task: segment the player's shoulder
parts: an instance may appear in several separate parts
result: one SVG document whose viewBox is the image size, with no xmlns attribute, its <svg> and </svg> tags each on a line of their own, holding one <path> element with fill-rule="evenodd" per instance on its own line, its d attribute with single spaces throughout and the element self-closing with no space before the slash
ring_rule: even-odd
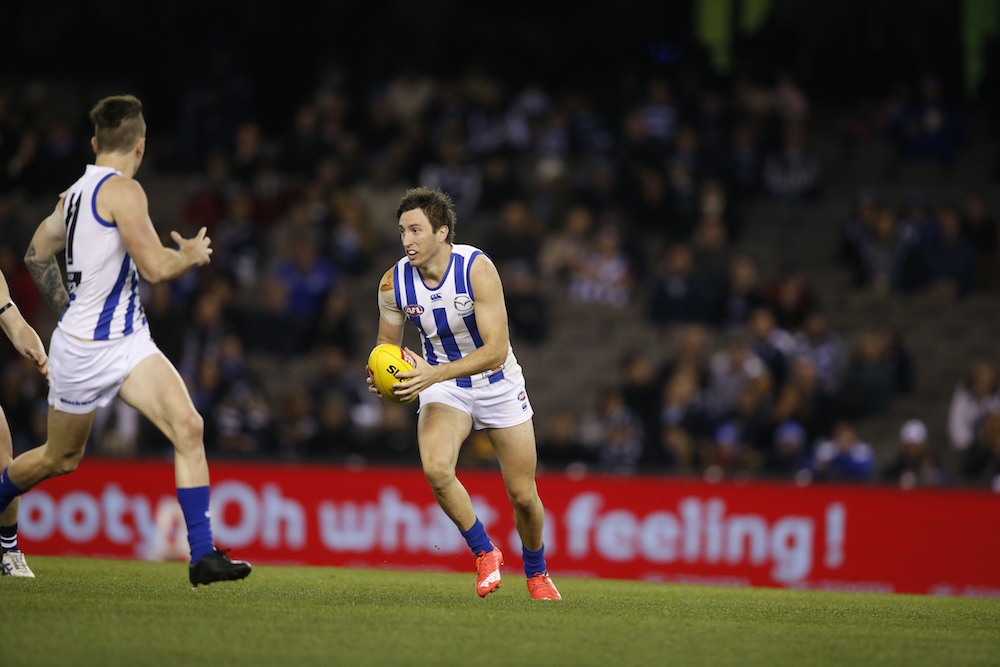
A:
<svg viewBox="0 0 1000 667">
<path fill-rule="evenodd" d="M 389 268 L 383 275 L 379 283 L 379 292 L 393 291 L 395 287 L 395 265 Z"/>
<path fill-rule="evenodd" d="M 102 189 L 107 192 L 116 195 L 130 197 L 140 197 L 145 198 L 145 192 L 140 183 L 136 180 L 117 173 L 112 173 L 102 185 Z"/>
</svg>

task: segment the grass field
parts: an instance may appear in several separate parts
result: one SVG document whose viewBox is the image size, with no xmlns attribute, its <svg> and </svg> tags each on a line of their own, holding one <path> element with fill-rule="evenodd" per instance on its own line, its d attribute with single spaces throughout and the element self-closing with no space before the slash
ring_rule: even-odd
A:
<svg viewBox="0 0 1000 667">
<path fill-rule="evenodd" d="M 488 665 L 852 665 L 1000 665 L 1000 600 L 705 587 L 602 580 L 557 579 L 564 602 L 532 602 L 518 572 L 506 571 L 503 588 L 482 601 L 473 591 L 473 575 L 291 567 L 258 567 L 249 580 L 190 589 L 183 564 L 31 557 L 37 579 L 0 578 L 0 666 L 142 665 Z"/>
</svg>

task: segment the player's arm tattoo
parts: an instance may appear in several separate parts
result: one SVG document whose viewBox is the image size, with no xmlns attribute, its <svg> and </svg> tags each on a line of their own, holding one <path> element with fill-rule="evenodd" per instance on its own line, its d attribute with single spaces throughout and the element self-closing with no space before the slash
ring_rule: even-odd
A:
<svg viewBox="0 0 1000 667">
<path fill-rule="evenodd" d="M 45 260 L 39 260 L 33 243 L 28 248 L 24 259 L 27 269 L 40 292 L 51 307 L 61 316 L 68 307 L 69 297 L 58 262 L 54 255 Z"/>
</svg>

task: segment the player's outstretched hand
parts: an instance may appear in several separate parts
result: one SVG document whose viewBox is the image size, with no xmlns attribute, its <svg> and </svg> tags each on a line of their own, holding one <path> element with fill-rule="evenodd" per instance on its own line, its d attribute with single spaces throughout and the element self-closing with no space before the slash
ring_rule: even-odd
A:
<svg viewBox="0 0 1000 667">
<path fill-rule="evenodd" d="M 439 381 L 438 371 L 441 367 L 429 365 L 422 357 L 408 348 L 404 348 L 412 359 L 414 370 L 396 373 L 396 378 L 407 381 L 394 383 L 393 388 L 394 393 L 405 401 L 411 399 L 424 389 Z"/>
<path fill-rule="evenodd" d="M 370 366 L 366 364 L 367 380 L 368 388 L 369 392 L 374 393 L 382 398 L 381 394 L 375 386 L 374 381 L 374 375 L 372 371 Z"/>
<path fill-rule="evenodd" d="M 33 361 L 40 372 L 48 379 L 48 367 L 49 361 L 46 352 L 27 347 L 24 350 L 25 356 Z"/>
<path fill-rule="evenodd" d="M 207 265 L 210 261 L 213 250 L 210 246 L 211 242 L 210 238 L 206 236 L 207 232 L 207 227 L 202 227 L 194 238 L 190 239 L 185 239 L 176 231 L 171 231 L 171 237 L 178 245 L 180 253 L 186 257 L 190 266 L 196 266 Z"/>
</svg>

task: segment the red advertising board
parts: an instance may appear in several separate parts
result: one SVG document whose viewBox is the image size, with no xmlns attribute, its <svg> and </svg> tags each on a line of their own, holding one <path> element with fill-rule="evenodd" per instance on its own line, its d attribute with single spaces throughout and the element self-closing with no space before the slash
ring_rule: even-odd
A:
<svg viewBox="0 0 1000 667">
<path fill-rule="evenodd" d="M 820 589 L 1000 597 L 1000 495 L 962 490 L 901 490 L 889 488 L 815 485 L 804 488 L 778 483 L 720 483 L 645 477 L 586 476 L 580 479 L 546 473 L 537 480 L 546 511 L 546 554 L 550 571 L 557 576 L 628 578 L 662 581 Z M 407 569 L 472 571 L 473 560 L 456 528 L 437 506 L 419 469 L 215 463 L 212 467 L 212 516 L 216 543 L 253 562 Z M 181 515 L 173 491 L 173 466 L 168 462 L 85 460 L 75 474 L 47 481 L 21 498 L 20 534 L 26 551 L 41 554 L 157 559 L 184 559 L 187 548 Z M 459 472 L 493 541 L 505 551 L 508 569 L 519 571 L 519 543 L 499 472 L 463 471 Z"/>
</svg>

